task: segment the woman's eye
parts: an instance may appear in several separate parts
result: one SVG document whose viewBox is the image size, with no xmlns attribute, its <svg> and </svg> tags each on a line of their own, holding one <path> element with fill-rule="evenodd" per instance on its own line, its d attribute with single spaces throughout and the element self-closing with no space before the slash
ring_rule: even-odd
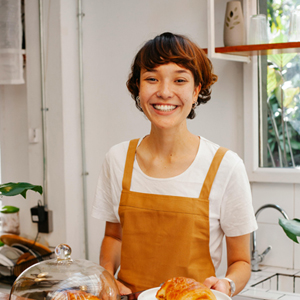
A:
<svg viewBox="0 0 300 300">
<path fill-rule="evenodd" d="M 184 79 L 177 79 L 176 82 L 181 83 L 186 82 L 186 80 Z"/>
<path fill-rule="evenodd" d="M 146 80 L 151 82 L 155 82 L 157 80 L 154 78 L 147 78 Z"/>
</svg>

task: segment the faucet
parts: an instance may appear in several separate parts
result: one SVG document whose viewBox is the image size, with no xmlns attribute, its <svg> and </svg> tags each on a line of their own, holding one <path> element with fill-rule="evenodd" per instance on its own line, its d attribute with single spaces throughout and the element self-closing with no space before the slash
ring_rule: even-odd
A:
<svg viewBox="0 0 300 300">
<path fill-rule="evenodd" d="M 264 250 L 262 254 L 258 254 L 256 238 L 256 231 L 253 231 L 252 236 L 252 255 L 251 259 L 252 271 L 256 272 L 259 271 L 259 263 L 261 263 L 267 254 L 272 248 L 273 247 L 269 246 Z M 267 208 L 273 208 L 277 210 L 282 214 L 285 219 L 289 220 L 289 218 L 287 214 L 279 205 L 271 204 L 266 204 L 261 207 L 256 211 L 255 216 L 257 220 L 257 218 L 261 211 Z"/>
</svg>

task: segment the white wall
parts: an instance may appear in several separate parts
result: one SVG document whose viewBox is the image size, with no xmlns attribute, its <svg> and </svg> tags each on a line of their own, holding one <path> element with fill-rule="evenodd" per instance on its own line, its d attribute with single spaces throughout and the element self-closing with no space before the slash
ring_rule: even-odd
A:
<svg viewBox="0 0 300 300">
<path fill-rule="evenodd" d="M 136 108 L 125 86 L 131 63 L 136 52 L 145 41 L 164 31 L 170 31 L 187 35 L 202 47 L 207 47 L 207 24 L 206 0 L 155 0 L 149 1 L 131 0 L 125 1 L 83 0 L 83 10 L 85 14 L 83 21 L 84 86 L 85 114 L 85 142 L 87 170 L 87 190 L 88 212 L 90 214 L 100 167 L 106 153 L 111 146 L 119 142 L 144 135 L 149 131 L 149 124 L 142 114 Z M 83 221 L 80 118 L 78 62 L 77 2 L 72 0 L 56 1 L 44 0 L 45 51 L 46 73 L 45 79 L 46 99 L 48 110 L 47 114 L 48 174 L 48 207 L 53 211 L 54 223 L 54 232 L 50 234 L 41 234 L 42 238 L 52 247 L 62 242 L 69 243 L 73 250 L 75 257 L 85 257 Z M 28 144 L 28 128 L 37 128 L 41 131 L 41 102 L 38 25 L 38 1 L 26 1 L 26 39 L 27 43 L 26 86 L 0 86 L 2 173 L 3 181 L 28 181 L 42 185 L 43 164 L 41 138 L 38 144 Z M 215 72 L 220 78 L 213 87 L 212 100 L 208 103 L 197 108 L 197 118 L 188 122 L 189 130 L 235 151 L 243 158 L 244 143 L 243 128 L 243 63 L 212 60 Z M 296 201 L 300 195 L 299 186 L 257 183 L 252 183 L 255 210 L 266 201 L 274 203 L 285 200 L 282 206 L 292 215 L 300 215 L 300 206 Z M 103 236 L 104 223 L 88 216 L 89 259 L 98 262 L 100 243 Z M 36 225 L 30 222 L 29 208 L 36 205 L 39 196 L 31 193 L 28 200 L 16 199 L 21 208 L 22 235 L 34 238 L 36 233 Z M 217 45 L 222 47 L 222 30 L 225 7 L 225 3 L 218 0 L 216 6 Z M 258 249 L 263 252 L 264 242 L 270 235 L 269 228 L 263 232 L 258 232 Z M 283 254 L 274 248 L 265 262 L 277 264 Z M 300 267 L 300 257 L 296 255 L 288 255 L 288 260 L 280 263 Z M 290 253 L 295 245 L 285 239 L 286 248 L 284 253 Z M 278 230 L 282 230 L 276 225 L 271 225 Z M 220 271 L 225 269 L 225 261 Z M 262 213 L 260 220 L 265 221 Z"/>
<path fill-rule="evenodd" d="M 278 224 L 278 219 L 282 217 L 282 216 L 277 210 L 268 208 L 260 213 L 258 218 L 259 228 L 257 232 L 257 247 L 260 254 L 270 245 L 272 246 L 272 250 L 266 255 L 264 262 L 265 265 L 282 267 L 300 269 L 300 246 L 287 238 L 284 232 Z M 300 213 L 300 184 L 272 183 L 260 183 L 254 182 L 252 186 L 253 203 L 255 210 L 265 204 L 272 203 L 279 205 L 286 211 L 290 219 L 295 218 L 299 219 Z"/>
<path fill-rule="evenodd" d="M 118 142 L 145 135 L 149 129 L 149 124 L 142 114 L 135 108 L 134 102 L 130 97 L 125 85 L 133 57 L 142 44 L 150 38 L 165 31 L 170 31 L 187 35 L 203 47 L 207 47 L 206 0 L 194 0 L 186 1 L 183 10 L 182 1 L 165 1 L 158 0 L 149 2 L 132 0 L 127 2 L 113 1 L 92 1 L 84 3 L 84 51 L 86 111 L 89 117 L 87 121 L 87 156 L 90 176 L 88 194 L 88 199 L 92 200 L 101 163 L 109 147 Z M 242 154 L 242 136 L 239 130 L 243 126 L 240 117 L 242 113 L 242 65 L 238 63 L 233 63 L 221 61 L 214 61 L 215 72 L 219 75 L 219 80 L 213 88 L 213 99 L 207 104 L 197 108 L 197 118 L 189 122 L 189 129 L 196 134 L 202 135 L 236 151 Z M 91 247 L 90 258 L 94 260 L 98 259 L 101 232 L 103 225 L 99 220 L 90 220 L 89 234 Z M 236 81 L 236 88 L 232 89 L 231 80 Z M 228 129 L 225 134 L 220 134 L 225 125 Z"/>
</svg>

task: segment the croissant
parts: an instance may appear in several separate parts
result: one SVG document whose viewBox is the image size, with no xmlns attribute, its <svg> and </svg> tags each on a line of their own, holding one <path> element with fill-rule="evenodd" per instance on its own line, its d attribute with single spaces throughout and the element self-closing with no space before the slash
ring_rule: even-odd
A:
<svg viewBox="0 0 300 300">
<path fill-rule="evenodd" d="M 203 299 L 212 300 L 216 300 L 216 298 L 212 291 L 204 285 L 190 278 L 180 277 L 176 277 L 171 279 L 170 279 L 163 284 L 156 294 L 156 298 L 159 300 L 194 300 Z"/>
<path fill-rule="evenodd" d="M 89 293 L 83 291 L 77 290 L 66 290 L 64 291 L 59 292 L 51 299 L 54 300 L 99 300 L 99 298 Z"/>
</svg>

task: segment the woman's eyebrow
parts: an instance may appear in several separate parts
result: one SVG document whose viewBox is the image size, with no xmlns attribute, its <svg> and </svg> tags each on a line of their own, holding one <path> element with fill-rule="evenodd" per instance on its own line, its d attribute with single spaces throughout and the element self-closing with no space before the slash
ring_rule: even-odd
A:
<svg viewBox="0 0 300 300">
<path fill-rule="evenodd" d="M 188 73 L 189 74 L 188 70 L 180 69 L 182 70 L 176 70 L 175 73 Z"/>
<path fill-rule="evenodd" d="M 157 72 L 157 70 L 153 68 L 154 69 L 144 69 L 145 74 L 147 72 Z"/>
</svg>

